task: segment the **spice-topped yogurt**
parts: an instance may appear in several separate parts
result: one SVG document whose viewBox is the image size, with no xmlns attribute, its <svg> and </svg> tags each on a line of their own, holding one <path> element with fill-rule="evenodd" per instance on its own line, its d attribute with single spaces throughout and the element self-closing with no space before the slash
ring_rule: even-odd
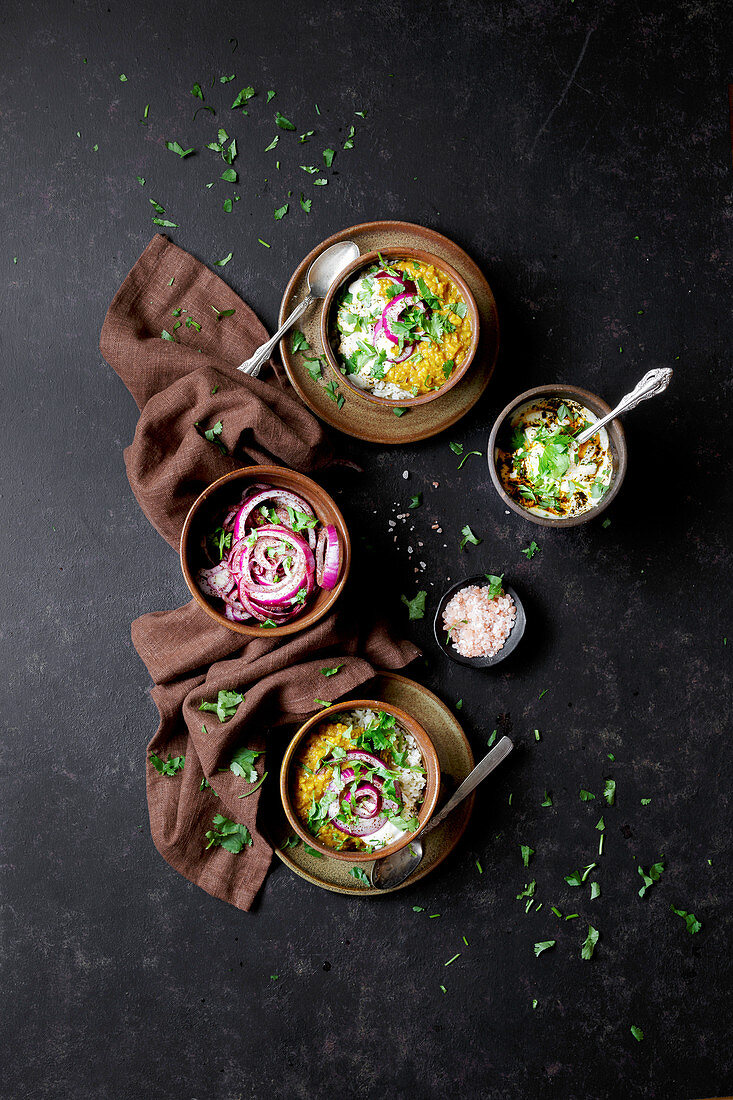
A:
<svg viewBox="0 0 733 1100">
<path fill-rule="evenodd" d="M 613 471 L 613 459 L 607 432 L 603 429 L 579 446 L 573 437 L 597 421 L 597 416 L 577 402 L 559 397 L 548 397 L 527 403 L 514 413 L 497 453 L 497 467 L 504 490 L 527 511 L 542 517 L 566 518 L 584 513 L 597 505 L 609 487 Z"/>
</svg>

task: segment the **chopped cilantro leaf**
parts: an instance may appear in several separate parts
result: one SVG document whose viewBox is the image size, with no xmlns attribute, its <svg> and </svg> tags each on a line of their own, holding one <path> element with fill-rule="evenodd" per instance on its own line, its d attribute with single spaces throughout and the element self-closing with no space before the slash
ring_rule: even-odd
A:
<svg viewBox="0 0 733 1100">
<path fill-rule="evenodd" d="M 427 592 L 421 589 L 411 601 L 405 595 L 401 595 L 401 601 L 408 609 L 409 620 L 418 620 L 424 618 L 425 610 L 425 604 Z"/>
</svg>

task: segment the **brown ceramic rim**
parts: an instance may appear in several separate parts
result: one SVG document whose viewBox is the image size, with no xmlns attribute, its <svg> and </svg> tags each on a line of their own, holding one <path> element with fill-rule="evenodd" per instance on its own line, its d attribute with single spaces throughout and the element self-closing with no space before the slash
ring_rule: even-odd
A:
<svg viewBox="0 0 733 1100">
<path fill-rule="evenodd" d="M 282 762 L 280 774 L 280 792 L 283 808 L 289 822 L 299 837 L 312 848 L 332 858 L 350 862 L 372 862 L 402 849 L 421 832 L 434 812 L 438 799 L 440 787 L 440 767 L 437 753 L 427 732 L 416 720 L 399 707 L 375 699 L 357 700 L 348 699 L 314 715 L 303 724 L 291 740 Z M 403 728 L 414 737 L 420 747 L 427 772 L 425 797 L 418 813 L 419 827 L 378 852 L 339 851 L 320 842 L 307 831 L 300 821 L 292 806 L 289 787 L 291 761 L 297 749 L 314 727 L 327 720 L 330 713 L 340 713 L 359 708 L 365 708 L 384 711 L 394 716 Z"/>
<path fill-rule="evenodd" d="M 474 296 L 465 281 L 449 263 L 426 251 L 410 247 L 390 246 L 357 257 L 341 274 L 339 278 L 331 287 L 323 303 L 320 324 L 321 341 L 325 356 L 339 383 L 373 404 L 390 407 L 407 407 L 423 405 L 435 400 L 453 388 L 465 375 L 474 359 L 479 343 L 480 316 Z M 329 337 L 331 311 L 335 298 L 347 280 L 358 271 L 380 260 L 380 255 L 389 259 L 413 259 L 437 268 L 451 279 L 459 289 L 470 314 L 472 329 L 472 336 L 468 351 L 463 362 L 437 391 L 410 398 L 382 398 L 351 383 L 348 375 L 342 374 Z"/>
<path fill-rule="evenodd" d="M 422 865 L 403 883 L 387 891 L 326 882 L 295 862 L 287 850 L 274 846 L 275 854 L 285 866 L 304 880 L 322 889 L 344 895 L 377 897 L 408 888 L 431 873 L 445 861 L 453 852 L 463 839 L 473 811 L 476 795 L 473 793 L 464 800 L 460 827 L 450 843 L 445 846 L 438 857 L 432 863 Z M 462 727 L 454 714 L 447 705 L 425 686 L 397 673 L 389 672 L 381 672 L 377 674 L 379 681 L 396 682 L 407 685 L 427 697 L 444 712 L 451 726 L 460 738 L 468 755 L 469 765 L 465 776 L 461 777 L 460 782 L 469 774 L 475 765 L 475 760 L 471 746 Z"/>
<path fill-rule="evenodd" d="M 313 625 L 329 611 L 339 597 L 347 581 L 351 562 L 351 543 L 345 521 L 335 502 L 323 488 L 301 473 L 277 466 L 254 465 L 230 472 L 210 484 L 199 496 L 191 507 L 184 523 L 180 541 L 180 561 L 185 581 L 192 595 L 202 609 L 217 623 L 233 632 L 252 637 L 280 637 L 293 634 Z M 342 553 L 341 573 L 336 586 L 329 591 L 322 590 L 304 613 L 292 621 L 281 626 L 271 628 L 230 621 L 207 600 L 196 584 L 188 563 L 189 539 L 192 526 L 202 506 L 224 485 L 239 480 L 268 482 L 276 487 L 292 490 L 306 499 L 319 517 L 336 526 L 341 541 Z"/>
<path fill-rule="evenodd" d="M 286 287 L 281 301 L 278 319 L 280 326 L 297 303 L 292 298 L 296 287 L 302 281 L 315 258 L 330 245 L 349 239 L 359 240 L 362 235 L 400 231 L 424 240 L 428 247 L 432 244 L 460 254 L 469 270 L 471 280 L 481 288 L 481 296 L 486 298 L 486 314 L 479 349 L 479 357 L 486 357 L 485 376 L 475 392 L 467 396 L 464 403 L 436 423 L 400 418 L 399 434 L 387 433 L 377 427 L 366 431 L 359 416 L 352 417 L 352 421 L 340 419 L 326 402 L 322 407 L 314 403 L 292 364 L 285 337 L 280 341 L 280 355 L 291 384 L 304 402 L 319 418 L 343 434 L 369 442 L 395 446 L 430 438 L 448 429 L 469 413 L 483 395 L 492 378 L 498 357 L 500 342 L 500 327 L 497 307 L 493 292 L 482 271 L 468 253 L 448 237 L 436 231 L 415 223 L 393 220 L 381 220 L 361 223 L 344 228 L 329 236 L 309 252 L 294 271 Z M 383 410 L 385 414 L 393 412 L 385 403 Z"/>
<path fill-rule="evenodd" d="M 499 495 L 506 505 L 519 515 L 533 523 L 541 526 L 560 528 L 578 526 L 596 518 L 611 504 L 620 490 L 627 468 L 627 447 L 623 426 L 618 418 L 606 425 L 613 456 L 613 475 L 610 487 L 597 505 L 580 515 L 564 518 L 554 518 L 537 516 L 529 512 L 520 505 L 505 491 L 496 468 L 496 443 L 499 431 L 506 420 L 519 406 L 533 399 L 550 396 L 567 397 L 585 405 L 600 418 L 611 412 L 611 408 L 603 399 L 577 386 L 560 384 L 548 384 L 529 389 L 512 400 L 502 411 L 497 418 L 490 434 L 487 455 L 491 479 Z"/>
</svg>

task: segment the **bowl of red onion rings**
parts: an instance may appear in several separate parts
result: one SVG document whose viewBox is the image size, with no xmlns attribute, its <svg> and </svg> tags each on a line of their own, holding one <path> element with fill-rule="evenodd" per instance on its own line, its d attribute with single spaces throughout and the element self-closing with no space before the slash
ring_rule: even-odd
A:
<svg viewBox="0 0 733 1100">
<path fill-rule="evenodd" d="M 331 609 L 344 587 L 350 567 L 350 540 L 343 516 L 330 496 L 319 485 L 302 474 L 277 466 L 251 466 L 225 475 L 207 487 L 191 507 L 181 534 L 180 557 L 184 578 L 195 600 L 214 621 L 238 633 L 251 636 L 292 634 L 312 625 Z"/>
</svg>

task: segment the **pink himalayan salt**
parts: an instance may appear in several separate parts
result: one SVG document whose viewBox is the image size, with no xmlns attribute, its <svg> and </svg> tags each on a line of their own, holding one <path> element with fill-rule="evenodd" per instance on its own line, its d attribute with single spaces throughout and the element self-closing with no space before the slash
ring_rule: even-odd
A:
<svg viewBox="0 0 733 1100">
<path fill-rule="evenodd" d="M 516 608 L 513 600 L 507 593 L 489 600 L 487 587 L 472 585 L 459 590 L 449 601 L 443 612 L 443 625 L 450 637 L 454 648 L 461 655 L 467 657 L 492 657 L 502 648 L 512 629 L 516 616 Z"/>
</svg>

